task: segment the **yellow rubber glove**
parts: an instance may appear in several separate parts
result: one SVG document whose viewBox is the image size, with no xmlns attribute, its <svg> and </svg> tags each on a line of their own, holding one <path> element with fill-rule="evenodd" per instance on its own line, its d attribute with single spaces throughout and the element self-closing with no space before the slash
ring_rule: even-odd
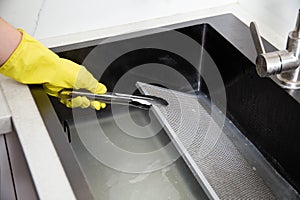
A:
<svg viewBox="0 0 300 200">
<path fill-rule="evenodd" d="M 59 92 L 64 89 L 86 89 L 94 93 L 101 94 L 106 93 L 106 87 L 95 79 L 92 74 L 87 71 L 85 67 L 77 64 L 69 60 L 61 58 L 35 39 L 22 30 L 20 30 L 23 35 L 21 42 L 9 58 L 0 68 L 0 73 L 14 79 L 19 82 L 26 84 L 43 84 L 44 89 L 48 94 L 59 98 Z M 80 107 L 85 108 L 90 106 L 98 110 L 106 107 L 106 104 L 101 102 L 88 100 L 86 97 L 78 97 L 71 99 L 60 99 L 61 103 L 63 103 L 68 107 Z"/>
</svg>

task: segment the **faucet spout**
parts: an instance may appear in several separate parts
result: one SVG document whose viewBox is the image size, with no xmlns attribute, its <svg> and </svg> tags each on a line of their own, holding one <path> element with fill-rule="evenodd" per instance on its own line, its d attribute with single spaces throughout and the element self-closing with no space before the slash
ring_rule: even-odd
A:
<svg viewBox="0 0 300 200">
<path fill-rule="evenodd" d="M 298 14 L 295 28 L 293 32 L 293 37 L 299 38 L 300 36 L 300 8 L 298 11 Z"/>
</svg>

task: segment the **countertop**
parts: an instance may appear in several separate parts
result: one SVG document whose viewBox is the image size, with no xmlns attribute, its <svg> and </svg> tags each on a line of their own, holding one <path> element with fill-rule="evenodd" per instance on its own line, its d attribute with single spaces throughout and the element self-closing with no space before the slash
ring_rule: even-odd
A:
<svg viewBox="0 0 300 200">
<path fill-rule="evenodd" d="M 7 124 L 7 117 L 12 120 L 12 124 L 19 138 L 34 181 L 39 195 L 43 199 L 55 199 L 57 195 L 65 195 L 65 199 L 75 199 L 74 195 L 50 138 L 37 108 L 29 90 L 28 86 L 20 84 L 3 76 L 0 76 L 0 94 L 0 102 L 7 101 L 9 112 L 1 107 L 0 114 L 0 121 L 5 118 Z M 178 23 L 218 15 L 227 13 L 231 13 L 237 17 L 247 25 L 254 19 L 259 25 L 262 35 L 277 48 L 283 48 L 286 41 L 284 38 L 265 26 L 262 20 L 254 17 L 241 8 L 236 2 L 228 5 L 217 6 L 196 11 L 164 17 L 110 27 L 58 36 L 41 39 L 41 42 L 50 48 L 97 39 L 105 38 L 122 34 L 134 32 Z M 23 98 L 15 98 L 21 94 Z M 47 154 L 47 159 L 44 158 Z"/>
<path fill-rule="evenodd" d="M 231 13 L 237 17 L 243 22 L 248 25 L 249 25 L 251 21 L 256 21 L 259 27 L 261 35 L 272 44 L 277 48 L 284 48 L 286 41 L 286 37 L 280 35 L 277 31 L 272 29 L 265 23 L 263 19 L 256 17 L 249 12 L 243 9 L 240 5 L 236 3 L 233 3 L 220 6 L 212 6 L 205 9 L 198 10 L 185 13 L 181 13 L 174 15 L 141 21 L 102 28 L 92 30 L 73 33 L 45 38 L 41 38 L 40 41 L 48 47 L 51 48 L 76 43 L 84 42 L 89 40 L 93 40 L 103 38 L 112 37 L 118 35 L 144 30 L 160 27 L 183 22 L 204 18 L 222 14 Z"/>
</svg>

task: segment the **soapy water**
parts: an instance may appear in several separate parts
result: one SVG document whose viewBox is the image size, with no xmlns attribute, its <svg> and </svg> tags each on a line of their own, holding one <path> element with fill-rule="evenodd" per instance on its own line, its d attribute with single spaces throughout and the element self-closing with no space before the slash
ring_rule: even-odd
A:
<svg viewBox="0 0 300 200">
<path fill-rule="evenodd" d="M 181 158 L 177 159 L 171 164 L 162 169 L 145 173 L 130 173 L 124 172 L 108 167 L 93 157 L 82 143 L 75 128 L 70 126 L 70 130 L 72 134 L 72 146 L 83 171 L 87 179 L 87 181 L 95 198 L 100 200 L 105 199 L 119 200 L 124 199 L 138 200 L 142 199 L 146 200 L 159 199 L 176 199 L 180 200 L 189 199 L 207 199 L 207 197 L 189 169 Z M 143 145 L 140 144 L 139 151 L 150 149 L 154 149 L 162 147 L 165 143 L 160 141 L 166 140 L 165 136 L 159 135 L 161 136 L 153 137 L 151 142 L 141 139 L 131 138 L 132 141 L 142 140 Z M 97 131 L 92 124 L 97 122 L 94 121 L 87 124 L 81 124 L 86 132 L 93 131 Z M 149 170 L 154 166 L 159 164 L 160 160 L 158 159 L 147 166 Z M 124 164 L 137 165 L 143 165 L 143 163 L 136 162 L 132 163 L 123 163 L 120 161 L 120 165 Z M 119 141 L 115 141 L 121 146 L 123 138 L 119 137 Z M 115 125 L 111 123 L 105 125 L 107 128 Z M 94 146 L 98 146 L 95 142 Z M 167 150 L 165 153 L 168 154 Z"/>
</svg>

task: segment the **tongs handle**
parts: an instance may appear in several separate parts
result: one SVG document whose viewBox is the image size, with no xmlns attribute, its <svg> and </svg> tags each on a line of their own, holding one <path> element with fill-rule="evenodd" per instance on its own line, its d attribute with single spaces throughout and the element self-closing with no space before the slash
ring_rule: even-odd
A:
<svg viewBox="0 0 300 200">
<path fill-rule="evenodd" d="M 88 98 L 88 99 L 97 100 L 106 103 L 113 104 L 126 105 L 135 107 L 147 110 L 154 104 L 157 104 L 165 106 L 168 105 L 167 101 L 161 98 L 153 96 L 141 95 L 140 96 L 125 94 L 108 92 L 104 94 L 94 94 L 89 92 L 77 91 L 68 90 L 64 90 L 60 92 L 60 96 L 63 98 L 73 98 L 77 96 L 84 96 Z"/>
</svg>

